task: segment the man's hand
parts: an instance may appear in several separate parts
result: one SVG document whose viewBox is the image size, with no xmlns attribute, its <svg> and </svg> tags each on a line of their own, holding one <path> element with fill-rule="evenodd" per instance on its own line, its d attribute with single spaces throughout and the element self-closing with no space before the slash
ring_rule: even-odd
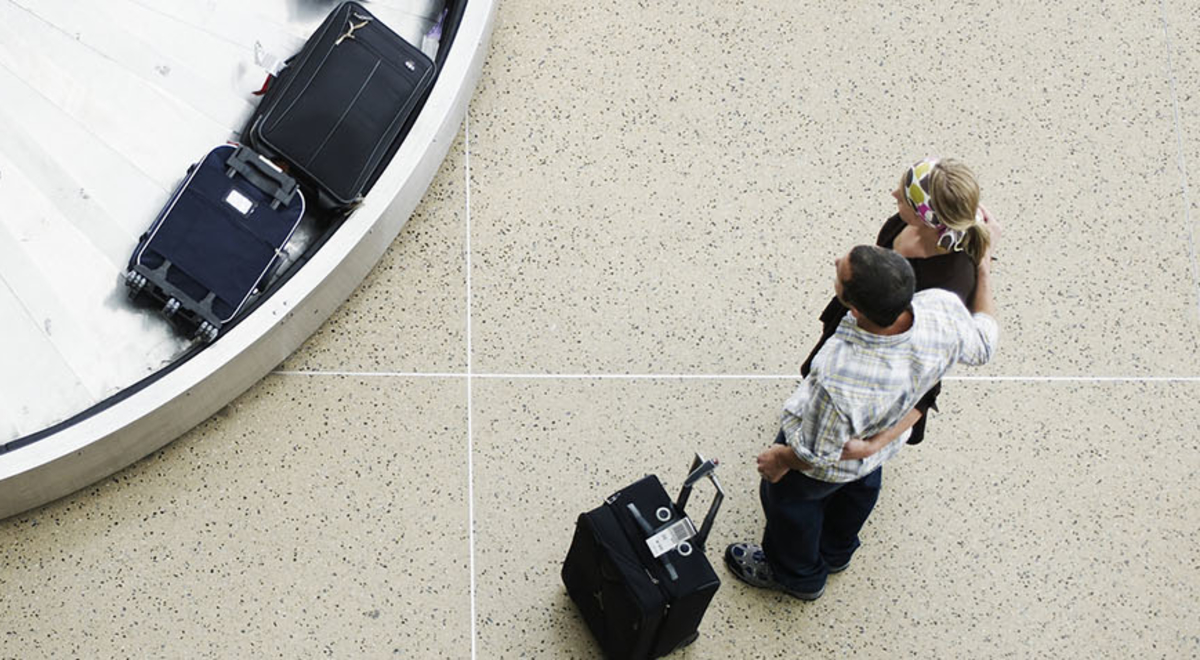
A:
<svg viewBox="0 0 1200 660">
<path fill-rule="evenodd" d="M 991 262 L 993 259 L 992 255 L 995 251 L 1001 236 L 1001 223 L 980 204 L 979 209 L 983 217 L 983 221 L 989 230 L 991 238 L 989 247 L 987 253 L 982 256 L 981 260 L 977 265 L 977 272 L 979 277 L 987 277 L 990 273 Z"/>
<path fill-rule="evenodd" d="M 979 208 L 984 223 L 988 228 L 991 235 L 991 242 L 993 248 L 999 243 L 1002 232 L 1002 224 L 980 203 Z"/>
<path fill-rule="evenodd" d="M 757 459 L 758 472 L 770 483 L 778 483 L 792 467 L 791 463 L 802 464 L 789 445 L 776 444 L 762 452 Z"/>
</svg>

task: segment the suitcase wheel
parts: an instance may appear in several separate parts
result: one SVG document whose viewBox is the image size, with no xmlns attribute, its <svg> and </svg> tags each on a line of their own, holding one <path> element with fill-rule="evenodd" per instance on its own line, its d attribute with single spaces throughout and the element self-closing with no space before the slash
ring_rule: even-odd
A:
<svg viewBox="0 0 1200 660">
<path fill-rule="evenodd" d="M 136 298 L 146 286 L 148 282 L 145 277 L 132 270 L 125 272 L 125 282 L 128 289 L 128 295 L 131 300 Z"/>
<path fill-rule="evenodd" d="M 205 343 L 211 343 L 218 337 L 218 329 L 208 322 L 204 320 L 197 329 L 195 336 L 200 339 Z"/>
<path fill-rule="evenodd" d="M 689 636 L 681 641 L 671 652 L 681 649 L 693 643 L 699 638 L 699 634 L 698 629 Z"/>
<path fill-rule="evenodd" d="M 173 317 L 178 312 L 181 307 L 181 303 L 176 299 L 172 297 L 166 303 L 162 309 L 162 314 L 169 318 Z"/>
</svg>

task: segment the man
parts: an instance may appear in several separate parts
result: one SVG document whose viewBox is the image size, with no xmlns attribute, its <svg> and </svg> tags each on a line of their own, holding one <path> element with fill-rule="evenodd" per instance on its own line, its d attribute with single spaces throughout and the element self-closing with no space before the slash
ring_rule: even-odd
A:
<svg viewBox="0 0 1200 660">
<path fill-rule="evenodd" d="M 903 420 L 910 427 L 916 419 L 909 413 L 922 395 L 956 363 L 983 365 L 993 356 L 998 334 L 991 296 L 989 258 L 981 259 L 971 313 L 954 294 L 936 288 L 914 294 L 914 275 L 907 260 L 890 249 L 860 245 L 836 261 L 835 293 L 849 310 L 834 335 L 814 358 L 811 372 L 785 404 L 776 444 L 759 455 L 760 495 L 766 519 L 762 545 L 735 543 L 726 548 L 725 562 L 736 577 L 753 586 L 779 590 L 806 601 L 822 596 L 827 576 L 845 569 L 859 544 L 858 533 L 872 511 L 881 487 L 881 466 L 902 448 L 909 432 L 883 433 Z"/>
</svg>

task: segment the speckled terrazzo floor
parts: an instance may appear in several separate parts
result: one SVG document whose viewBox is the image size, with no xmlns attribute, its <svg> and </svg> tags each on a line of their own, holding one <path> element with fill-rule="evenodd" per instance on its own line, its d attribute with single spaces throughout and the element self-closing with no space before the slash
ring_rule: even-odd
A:
<svg viewBox="0 0 1200 660">
<path fill-rule="evenodd" d="M 577 513 L 647 471 L 676 486 L 692 449 L 720 458 L 728 499 L 714 531 L 713 547 L 760 533 L 753 463 L 817 333 L 834 255 L 875 235 L 901 164 L 928 153 L 960 156 L 978 172 L 988 206 L 1006 221 L 996 274 L 1003 344 L 994 363 L 950 379 L 926 444 L 905 451 L 885 469 L 885 491 L 850 571 L 832 578 L 824 598 L 806 605 L 725 581 L 685 658 L 1200 657 L 1200 368 L 1200 282 L 1196 257 L 1200 196 L 1190 185 L 1200 154 L 1200 12 L 1189 2 L 931 3 L 924 8 L 799 0 L 731 3 L 505 0 L 468 121 L 424 202 L 373 274 L 307 345 L 228 409 L 156 454 L 83 492 L 0 524 L 0 657 L 297 657 L 598 658 L 557 577 Z"/>
</svg>

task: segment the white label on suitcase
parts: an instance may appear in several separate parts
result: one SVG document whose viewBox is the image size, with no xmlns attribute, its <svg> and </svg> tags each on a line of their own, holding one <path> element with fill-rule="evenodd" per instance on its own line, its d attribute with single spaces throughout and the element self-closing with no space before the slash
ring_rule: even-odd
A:
<svg viewBox="0 0 1200 660">
<path fill-rule="evenodd" d="M 697 531 L 690 518 L 685 516 L 647 539 L 646 542 L 653 556 L 657 558 L 672 550 L 695 535 Z"/>
<path fill-rule="evenodd" d="M 248 216 L 253 207 L 253 202 L 235 189 L 229 192 L 224 201 L 244 216 Z"/>
</svg>

